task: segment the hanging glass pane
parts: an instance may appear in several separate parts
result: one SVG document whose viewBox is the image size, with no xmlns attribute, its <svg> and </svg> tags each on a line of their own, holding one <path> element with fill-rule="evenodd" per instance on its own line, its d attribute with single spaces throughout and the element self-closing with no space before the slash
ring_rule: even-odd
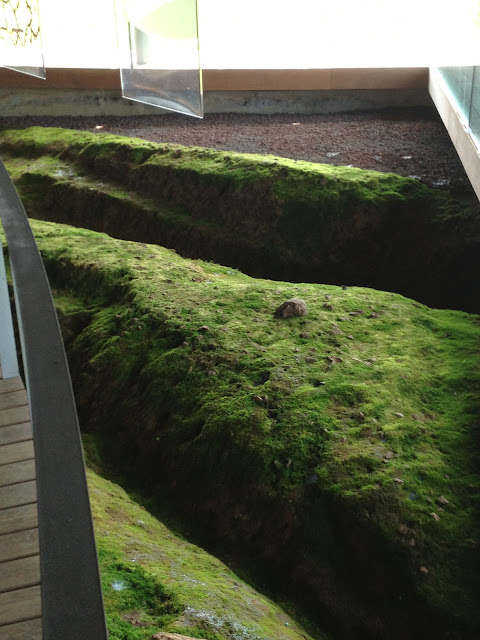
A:
<svg viewBox="0 0 480 640">
<path fill-rule="evenodd" d="M 44 63 L 41 34 L 38 0 L 0 0 L 0 65 L 17 71 L 45 79 L 46 75 Z"/>
<path fill-rule="evenodd" d="M 197 0 L 116 0 L 117 29 L 120 54 L 120 66 L 123 96 L 129 99 L 198 117 L 203 117 L 203 103 L 202 82 L 199 55 Z"/>
</svg>

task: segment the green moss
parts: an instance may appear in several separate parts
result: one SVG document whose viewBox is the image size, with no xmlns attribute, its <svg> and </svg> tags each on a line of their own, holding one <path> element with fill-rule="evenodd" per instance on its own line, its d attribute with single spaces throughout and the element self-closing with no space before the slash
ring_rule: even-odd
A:
<svg viewBox="0 0 480 640">
<path fill-rule="evenodd" d="M 162 524 L 116 485 L 89 471 L 88 477 L 98 549 L 106 613 L 110 637 L 114 640 L 145 640 L 161 630 L 212 640 L 233 640 L 240 637 L 249 640 L 291 640 L 310 639 L 309 635 L 278 606 L 251 588 L 234 574 L 227 566 L 198 547 L 188 542 Z M 91 438 L 86 447 L 91 456 L 93 444 Z"/>
<path fill-rule="evenodd" d="M 149 142 L 103 134 L 36 127 L 22 131 L 0 131 L 0 149 L 31 216 L 86 227 L 125 239 L 157 243 L 174 249 L 187 257 L 208 259 L 235 267 L 255 276 L 288 280 L 360 285 L 401 292 L 431 305 L 478 311 L 478 302 L 471 292 L 479 280 L 480 210 L 477 202 L 428 187 L 417 180 L 372 171 L 295 161 L 269 156 L 230 153 Z"/>
<path fill-rule="evenodd" d="M 157 508 L 169 507 L 205 544 L 220 545 L 241 565 L 252 568 L 281 593 L 296 596 L 322 626 L 341 636 L 360 628 L 384 637 L 394 627 L 396 639 L 442 629 L 474 638 L 478 627 L 478 523 L 480 482 L 477 470 L 480 372 L 478 366 L 479 318 L 465 313 L 431 309 L 399 295 L 359 288 L 255 280 L 227 267 L 184 259 L 162 247 L 118 241 L 86 230 L 38 222 L 33 225 L 65 327 L 70 332 L 69 355 L 83 427 L 102 437 L 102 453 L 121 466 L 124 480 L 155 497 Z M 308 315 L 281 321 L 272 314 L 278 304 L 293 296 L 306 299 Z M 76 330 L 68 324 L 77 307 L 88 314 L 88 324 Z"/>
<path fill-rule="evenodd" d="M 145 638 L 150 638 L 155 629 L 162 628 L 179 613 L 180 607 L 155 578 L 141 567 L 121 559 L 119 554 L 114 553 L 104 540 L 100 540 L 98 551 L 101 568 L 102 586 L 106 615 L 110 638 L 117 640 L 139 640 Z M 142 628 L 135 629 L 135 622 Z"/>
</svg>

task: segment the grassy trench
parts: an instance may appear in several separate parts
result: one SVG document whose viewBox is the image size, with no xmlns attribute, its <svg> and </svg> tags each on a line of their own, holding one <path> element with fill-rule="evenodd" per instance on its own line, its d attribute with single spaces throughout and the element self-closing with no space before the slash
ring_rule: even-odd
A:
<svg viewBox="0 0 480 640">
<path fill-rule="evenodd" d="M 176 250 L 186 257 L 208 259 L 237 268 L 252 276 L 302 282 L 358 285 L 399 292 L 433 306 L 479 311 L 478 296 L 472 295 L 479 278 L 480 210 L 477 204 L 431 188 L 415 180 L 379 172 L 294 161 L 276 157 L 219 152 L 213 150 L 152 143 L 109 135 L 58 129 L 36 128 L 0 132 L 0 149 L 31 216 L 86 227 L 125 239 L 157 243 Z"/>
<path fill-rule="evenodd" d="M 91 231 L 35 221 L 34 229 L 52 284 L 64 331 L 82 425 L 93 436 L 102 455 L 121 470 L 124 482 L 154 497 L 158 508 L 169 508 L 201 542 L 222 551 L 234 565 L 248 567 L 280 594 L 294 596 L 308 614 L 335 638 L 478 638 L 480 627 L 478 604 L 479 582 L 479 366 L 480 322 L 477 315 L 428 308 L 403 296 L 361 288 L 255 280 L 233 269 L 208 262 L 187 260 L 159 246 L 121 241 Z M 306 300 L 308 315 L 280 320 L 273 313 L 278 304 L 295 295 Z"/>
<path fill-rule="evenodd" d="M 155 633 L 166 631 L 209 640 L 312 640 L 311 636 L 277 605 L 257 592 L 236 576 L 227 566 L 198 547 L 188 542 L 161 523 L 117 485 L 105 479 L 90 469 L 88 478 L 100 565 L 106 614 L 110 640 L 150 640 Z M 88 463 L 95 466 L 95 455 Z M 87 443 L 87 452 L 95 449 Z M 324 636 L 320 633 L 315 636 L 321 640 Z"/>
</svg>

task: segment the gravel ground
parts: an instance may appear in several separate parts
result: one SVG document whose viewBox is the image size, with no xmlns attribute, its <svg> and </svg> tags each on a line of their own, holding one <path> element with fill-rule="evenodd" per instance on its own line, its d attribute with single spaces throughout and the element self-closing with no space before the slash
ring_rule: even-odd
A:
<svg viewBox="0 0 480 640">
<path fill-rule="evenodd" d="M 201 120 L 175 114 L 161 114 L 152 116 L 120 117 L 18 117 L 0 118 L 0 129 L 34 126 L 56 126 L 137 137 L 156 142 L 165 142 L 243 152 L 267 154 L 337 165 L 346 165 L 397 173 L 401 175 L 414 177 L 438 188 L 455 189 L 472 189 L 451 141 L 435 109 L 420 108 L 416 109 L 394 109 L 381 111 L 326 115 L 264 115 L 208 114 Z"/>
</svg>

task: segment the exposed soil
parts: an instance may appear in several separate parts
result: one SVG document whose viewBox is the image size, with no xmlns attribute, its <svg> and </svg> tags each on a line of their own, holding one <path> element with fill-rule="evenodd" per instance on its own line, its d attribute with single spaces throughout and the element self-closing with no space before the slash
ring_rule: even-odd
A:
<svg viewBox="0 0 480 640">
<path fill-rule="evenodd" d="M 0 129 L 36 126 L 56 126 L 136 137 L 155 142 L 164 142 L 242 152 L 270 154 L 291 158 L 336 165 L 349 165 L 414 177 L 439 188 L 470 190 L 470 184 L 451 141 L 435 109 L 418 108 L 324 115 L 292 115 L 286 114 L 266 115 L 208 114 L 201 120 L 175 114 L 161 114 L 153 116 L 119 117 L 44 117 L 0 118 Z"/>
</svg>

